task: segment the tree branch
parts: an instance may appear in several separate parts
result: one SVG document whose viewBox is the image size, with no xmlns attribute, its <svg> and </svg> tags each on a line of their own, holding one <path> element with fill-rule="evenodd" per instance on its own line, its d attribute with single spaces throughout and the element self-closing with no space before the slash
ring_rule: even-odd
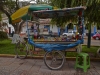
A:
<svg viewBox="0 0 100 75">
<path fill-rule="evenodd" d="M 7 11 L 2 8 L 4 7 L 0 7 L 0 10 L 4 13 L 5 13 L 8 18 L 10 19 L 10 15 Z"/>
</svg>

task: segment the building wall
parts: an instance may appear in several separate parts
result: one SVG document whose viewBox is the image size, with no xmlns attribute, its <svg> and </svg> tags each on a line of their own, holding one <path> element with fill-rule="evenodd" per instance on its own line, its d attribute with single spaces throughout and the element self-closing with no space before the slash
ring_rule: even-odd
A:
<svg viewBox="0 0 100 75">
<path fill-rule="evenodd" d="M 56 25 L 52 25 L 54 26 L 50 25 L 50 31 L 54 32 L 55 33 L 59 32 L 58 31 L 58 29 Z"/>
<path fill-rule="evenodd" d="M 2 21 L 3 22 L 7 23 L 8 27 L 6 27 L 9 32 L 9 26 L 11 30 L 10 29 L 11 33 L 16 30 L 14 28 L 11 24 L 9 24 L 8 18 L 3 18 Z"/>
</svg>

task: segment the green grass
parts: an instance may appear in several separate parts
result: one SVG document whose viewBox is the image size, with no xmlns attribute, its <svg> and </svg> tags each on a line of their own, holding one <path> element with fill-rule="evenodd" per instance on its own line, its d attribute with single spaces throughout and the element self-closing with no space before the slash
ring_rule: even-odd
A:
<svg viewBox="0 0 100 75">
<path fill-rule="evenodd" d="M 89 48 L 86 47 L 88 46 L 82 46 L 82 48 L 83 52 L 87 52 L 96 53 L 99 47 L 100 46 L 93 46 Z"/>
<path fill-rule="evenodd" d="M 10 42 L 12 41 L 8 39 L 6 40 L 0 41 L 0 54 L 14 54 L 14 51 L 15 45 Z"/>
<path fill-rule="evenodd" d="M 0 54 L 15 54 L 14 50 L 15 46 L 15 45 L 11 43 L 11 40 L 2 40 L 4 41 L 0 41 Z M 91 48 L 87 48 L 87 46 L 82 46 L 82 52 L 90 52 L 95 54 L 99 47 L 97 46 L 92 46 Z M 67 55 L 67 57 L 71 57 L 72 55 L 72 57 L 76 56 L 77 53 L 75 52 L 68 52 Z"/>
<path fill-rule="evenodd" d="M 95 55 L 99 47 L 100 46 L 92 46 L 89 48 L 86 47 L 88 46 L 82 46 L 82 52 L 91 53 L 93 53 Z M 75 52 L 68 52 L 67 55 L 67 57 L 72 57 L 70 56 L 74 57 L 78 54 Z"/>
</svg>

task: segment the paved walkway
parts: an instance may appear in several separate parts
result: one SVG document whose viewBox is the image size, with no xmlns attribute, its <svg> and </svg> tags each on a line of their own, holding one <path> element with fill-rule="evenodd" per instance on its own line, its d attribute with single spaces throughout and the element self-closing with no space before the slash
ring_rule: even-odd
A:
<svg viewBox="0 0 100 75">
<path fill-rule="evenodd" d="M 43 59 L 24 59 L 12 58 L 8 58 L 0 57 L 0 75 L 100 75 L 100 62 L 91 62 L 91 66 L 87 73 L 83 73 L 83 71 L 79 69 L 77 70 L 74 69 L 75 63 L 75 61 L 69 61 L 69 60 L 65 62 L 64 67 L 59 70 L 51 70 L 46 67 L 43 61 Z"/>
</svg>

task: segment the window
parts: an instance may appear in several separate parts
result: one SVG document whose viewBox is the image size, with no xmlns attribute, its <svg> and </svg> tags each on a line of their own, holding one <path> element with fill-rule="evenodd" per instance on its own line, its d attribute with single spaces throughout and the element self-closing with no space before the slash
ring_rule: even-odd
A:
<svg viewBox="0 0 100 75">
<path fill-rule="evenodd" d="M 49 33 L 50 31 L 50 25 L 44 25 L 44 28 L 48 29 Z"/>
</svg>

